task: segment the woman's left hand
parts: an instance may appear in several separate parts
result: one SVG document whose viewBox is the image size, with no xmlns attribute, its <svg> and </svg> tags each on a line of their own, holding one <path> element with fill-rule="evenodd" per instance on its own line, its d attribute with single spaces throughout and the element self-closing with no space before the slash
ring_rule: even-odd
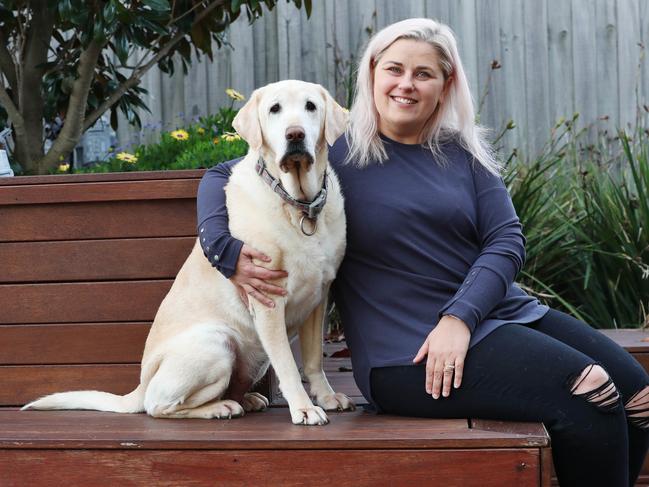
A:
<svg viewBox="0 0 649 487">
<path fill-rule="evenodd" d="M 419 364 L 427 355 L 425 390 L 435 399 L 439 398 L 441 389 L 442 396 L 449 397 L 452 383 L 456 389 L 460 387 L 463 375 L 463 369 L 471 334 L 468 326 L 460 319 L 448 315 L 442 317 L 436 327 L 432 330 L 419 350 L 413 362 Z"/>
</svg>

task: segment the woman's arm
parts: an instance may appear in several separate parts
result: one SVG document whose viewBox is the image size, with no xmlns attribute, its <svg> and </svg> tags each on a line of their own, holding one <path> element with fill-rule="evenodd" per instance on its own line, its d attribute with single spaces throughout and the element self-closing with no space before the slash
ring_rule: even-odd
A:
<svg viewBox="0 0 649 487">
<path fill-rule="evenodd" d="M 232 236 L 229 230 L 229 220 L 224 189 L 228 182 L 233 168 L 241 159 L 237 159 L 216 165 L 207 171 L 200 182 L 197 197 L 197 228 L 200 244 L 204 254 L 211 264 L 235 285 L 244 303 L 248 304 L 247 296 L 250 295 L 266 306 L 273 307 L 274 303 L 266 294 L 285 295 L 286 290 L 265 281 L 286 277 L 287 273 L 281 270 L 271 270 L 256 264 L 253 259 L 270 262 L 269 257 Z"/>
<path fill-rule="evenodd" d="M 454 296 L 439 312 L 439 316 L 452 315 L 464 321 L 473 333 L 476 327 L 504 297 L 523 265 L 525 258 L 525 239 L 522 233 L 522 228 L 509 194 L 502 179 L 489 173 L 478 164 L 473 172 L 476 191 L 477 204 L 478 230 L 481 237 L 481 252 L 471 267 L 464 281 Z"/>
<path fill-rule="evenodd" d="M 481 239 L 481 251 L 457 292 L 439 312 L 439 322 L 424 341 L 413 362 L 419 363 L 426 357 L 426 378 L 425 389 L 436 399 L 441 396 L 449 397 L 452 383 L 454 388 L 460 387 L 463 377 L 463 369 L 471 334 L 488 313 L 503 299 L 523 264 L 525 256 L 525 240 L 522 234 L 522 228 L 506 188 L 501 178 L 490 174 L 480 166 L 473 171 L 476 192 L 478 229 Z"/>
<path fill-rule="evenodd" d="M 228 225 L 229 221 L 226 204 L 226 198 L 224 188 L 228 182 L 232 169 L 241 159 L 236 159 L 215 166 L 208 170 L 203 177 L 199 185 L 197 197 L 197 230 L 203 252 L 213 266 L 223 274 L 226 278 L 230 278 L 235 272 L 237 261 L 239 257 L 243 242 L 231 236 Z"/>
</svg>

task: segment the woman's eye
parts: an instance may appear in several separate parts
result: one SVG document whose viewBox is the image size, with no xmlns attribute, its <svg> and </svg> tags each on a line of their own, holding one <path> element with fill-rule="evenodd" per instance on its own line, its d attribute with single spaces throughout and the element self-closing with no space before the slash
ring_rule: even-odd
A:
<svg viewBox="0 0 649 487">
<path fill-rule="evenodd" d="M 417 72 L 417 77 L 424 79 L 430 78 L 432 76 L 427 72 L 419 72 L 418 74 Z"/>
<path fill-rule="evenodd" d="M 312 112 L 316 110 L 316 108 L 315 104 L 309 101 L 307 101 L 305 106 L 306 110 Z"/>
<path fill-rule="evenodd" d="M 281 108 L 280 104 L 279 103 L 275 103 L 277 104 L 272 105 L 270 109 L 271 114 L 272 113 L 276 113 L 280 112 Z"/>
<path fill-rule="evenodd" d="M 400 73 L 400 68 L 395 66 L 391 66 L 393 67 L 389 67 L 388 70 L 394 73 Z"/>
</svg>

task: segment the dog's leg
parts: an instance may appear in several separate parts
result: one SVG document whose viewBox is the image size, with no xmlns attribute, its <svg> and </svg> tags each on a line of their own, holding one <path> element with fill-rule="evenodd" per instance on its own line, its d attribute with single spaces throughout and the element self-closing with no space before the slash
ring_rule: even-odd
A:
<svg viewBox="0 0 649 487">
<path fill-rule="evenodd" d="M 285 300 L 278 299 L 274 308 L 268 308 L 251 299 L 251 305 L 254 309 L 255 326 L 262 345 L 279 380 L 279 387 L 288 403 L 293 424 L 316 425 L 322 425 L 328 423 L 328 419 L 322 408 L 313 405 L 301 382 L 301 377 L 290 348 L 285 320 Z"/>
<path fill-rule="evenodd" d="M 311 397 L 315 397 L 317 404 L 327 411 L 336 410 L 354 410 L 356 405 L 344 394 L 335 392 L 330 385 L 324 373 L 323 366 L 323 334 L 327 304 L 327 291 L 323 302 L 318 305 L 299 329 L 299 336 L 304 369 L 304 373 L 310 384 Z"/>
<path fill-rule="evenodd" d="M 243 415 L 244 410 L 238 402 L 223 397 L 229 385 L 235 362 L 235 348 L 232 344 L 232 338 L 215 324 L 189 325 L 187 330 L 174 337 L 173 346 L 169 345 L 168 350 L 159 361 L 159 365 L 148 383 L 144 398 L 144 407 L 147 413 L 154 417 L 163 418 L 228 418 Z"/>
</svg>

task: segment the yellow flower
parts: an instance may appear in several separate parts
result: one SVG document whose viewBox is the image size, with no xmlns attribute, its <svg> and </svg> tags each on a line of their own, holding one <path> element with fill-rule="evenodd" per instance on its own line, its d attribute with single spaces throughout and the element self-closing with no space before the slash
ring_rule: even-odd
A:
<svg viewBox="0 0 649 487">
<path fill-rule="evenodd" d="M 60 164 L 58 167 L 58 171 L 61 172 L 68 172 L 70 166 L 67 162 L 66 164 Z"/>
<path fill-rule="evenodd" d="M 219 143 L 220 139 L 219 141 L 219 137 L 215 137 L 213 140 L 213 142 L 215 145 Z"/>
<path fill-rule="evenodd" d="M 235 90 L 231 88 L 229 88 L 225 90 L 226 94 L 231 98 L 237 101 L 241 101 L 245 100 L 245 97 L 241 94 Z"/>
<path fill-rule="evenodd" d="M 202 135 L 205 133 L 205 129 L 201 127 L 200 126 L 197 130 L 197 134 L 198 133 Z"/>
<path fill-rule="evenodd" d="M 223 135 L 223 139 L 227 142 L 232 142 L 236 141 L 241 140 L 241 138 L 238 134 L 230 133 L 226 133 Z"/>
<path fill-rule="evenodd" d="M 131 164 L 135 164 L 138 160 L 137 156 L 134 155 L 126 152 L 121 152 L 116 155 L 117 159 Z"/>
<path fill-rule="evenodd" d="M 182 140 L 186 140 L 190 137 L 189 136 L 188 132 L 182 129 L 177 130 L 173 131 L 170 134 L 174 139 L 184 141 Z"/>
<path fill-rule="evenodd" d="M 345 108 L 347 107 L 342 107 L 342 109 L 345 113 L 349 113 L 349 109 Z"/>
</svg>

